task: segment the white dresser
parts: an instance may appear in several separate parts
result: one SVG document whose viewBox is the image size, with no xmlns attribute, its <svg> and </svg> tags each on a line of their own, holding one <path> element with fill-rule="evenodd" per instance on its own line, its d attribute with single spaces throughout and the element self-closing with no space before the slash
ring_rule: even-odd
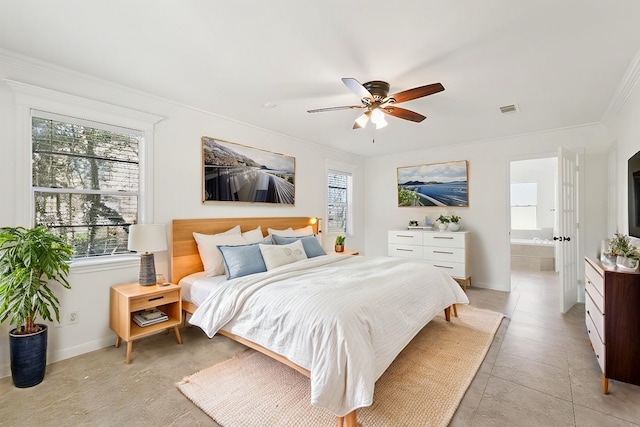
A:
<svg viewBox="0 0 640 427">
<path fill-rule="evenodd" d="M 469 244 L 470 232 L 466 231 L 451 232 L 447 231 L 405 230 L 390 230 L 388 234 L 388 256 L 418 259 L 428 262 L 435 267 L 445 270 L 451 277 L 460 281 L 465 291 L 470 279 L 469 264 Z"/>
</svg>

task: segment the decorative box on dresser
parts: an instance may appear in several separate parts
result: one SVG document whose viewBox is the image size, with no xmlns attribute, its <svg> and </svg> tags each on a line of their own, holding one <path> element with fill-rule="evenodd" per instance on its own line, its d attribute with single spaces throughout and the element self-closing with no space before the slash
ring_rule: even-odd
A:
<svg viewBox="0 0 640 427">
<path fill-rule="evenodd" d="M 585 261 L 585 320 L 588 334 L 599 364 L 603 372 L 602 381 L 603 393 L 608 394 L 608 379 L 613 379 L 633 384 L 640 385 L 640 339 L 640 274 L 633 272 L 623 272 L 615 268 L 607 268 L 601 263 L 587 257 Z"/>
<path fill-rule="evenodd" d="M 438 268 L 445 270 L 450 276 L 461 283 L 465 291 L 470 279 L 469 264 L 469 244 L 470 232 L 466 231 L 451 232 L 447 231 L 417 230 L 390 230 L 388 234 L 388 256 L 410 258 L 423 260 Z"/>
</svg>

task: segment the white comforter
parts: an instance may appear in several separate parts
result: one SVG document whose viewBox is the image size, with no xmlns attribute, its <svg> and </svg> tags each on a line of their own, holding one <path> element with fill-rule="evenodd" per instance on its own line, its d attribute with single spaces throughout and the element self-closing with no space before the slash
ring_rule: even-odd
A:
<svg viewBox="0 0 640 427">
<path fill-rule="evenodd" d="M 380 377 L 397 355 L 424 326 L 445 308 L 454 303 L 468 303 L 468 299 L 458 284 L 445 273 L 422 262 L 397 258 L 330 255 L 301 261 L 258 274 L 243 277 L 229 281 L 227 286 L 216 289 L 195 312 L 189 322 L 200 327 L 211 337 L 220 329 L 234 333 L 284 356 L 296 364 L 311 372 L 311 405 L 325 408 L 341 417 L 355 409 L 372 404 L 375 381 Z"/>
</svg>

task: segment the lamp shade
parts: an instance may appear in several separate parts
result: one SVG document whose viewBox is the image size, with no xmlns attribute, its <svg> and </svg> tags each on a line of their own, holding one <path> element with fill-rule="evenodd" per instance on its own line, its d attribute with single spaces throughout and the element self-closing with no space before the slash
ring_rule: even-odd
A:
<svg viewBox="0 0 640 427">
<path fill-rule="evenodd" d="M 165 224 L 134 224 L 129 227 L 128 249 L 131 251 L 142 252 L 157 252 L 167 250 Z"/>
</svg>

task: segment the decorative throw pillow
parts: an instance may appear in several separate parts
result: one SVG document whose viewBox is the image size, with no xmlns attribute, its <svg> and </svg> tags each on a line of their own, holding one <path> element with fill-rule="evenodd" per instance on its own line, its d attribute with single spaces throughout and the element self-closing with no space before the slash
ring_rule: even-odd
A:
<svg viewBox="0 0 640 427">
<path fill-rule="evenodd" d="M 196 241 L 200 257 L 205 271 L 205 275 L 209 277 L 225 274 L 225 270 L 222 255 L 217 245 L 243 245 L 247 243 L 239 231 L 239 226 L 236 233 L 228 233 L 235 228 L 227 231 L 228 232 L 212 235 L 208 235 L 194 232 L 193 235 Z"/>
<path fill-rule="evenodd" d="M 227 273 L 227 278 L 231 279 L 244 276 L 251 274 L 267 271 L 258 243 L 246 245 L 238 246 L 218 246 L 223 257 L 225 269 Z"/>
<path fill-rule="evenodd" d="M 244 238 L 247 244 L 258 243 L 263 241 L 264 237 L 260 226 L 259 225 L 256 229 L 241 233 Z"/>
<path fill-rule="evenodd" d="M 302 242 L 298 240 L 292 243 L 284 245 L 269 245 L 259 244 L 259 248 L 262 254 L 263 259 L 267 269 L 270 270 L 282 265 L 289 264 L 307 258 Z"/>
<path fill-rule="evenodd" d="M 269 228 L 268 231 L 270 235 L 278 235 L 288 237 L 313 235 L 313 227 L 310 225 L 305 227 L 297 229 L 287 228 L 289 229 L 281 230 L 273 229 Z"/>
<path fill-rule="evenodd" d="M 317 256 L 326 255 L 326 253 L 320 244 L 317 238 L 313 235 L 298 237 L 288 237 L 276 235 L 272 235 L 273 239 L 277 245 L 282 245 L 291 243 L 299 239 L 302 243 L 306 254 L 308 258 L 317 257 Z"/>
</svg>

